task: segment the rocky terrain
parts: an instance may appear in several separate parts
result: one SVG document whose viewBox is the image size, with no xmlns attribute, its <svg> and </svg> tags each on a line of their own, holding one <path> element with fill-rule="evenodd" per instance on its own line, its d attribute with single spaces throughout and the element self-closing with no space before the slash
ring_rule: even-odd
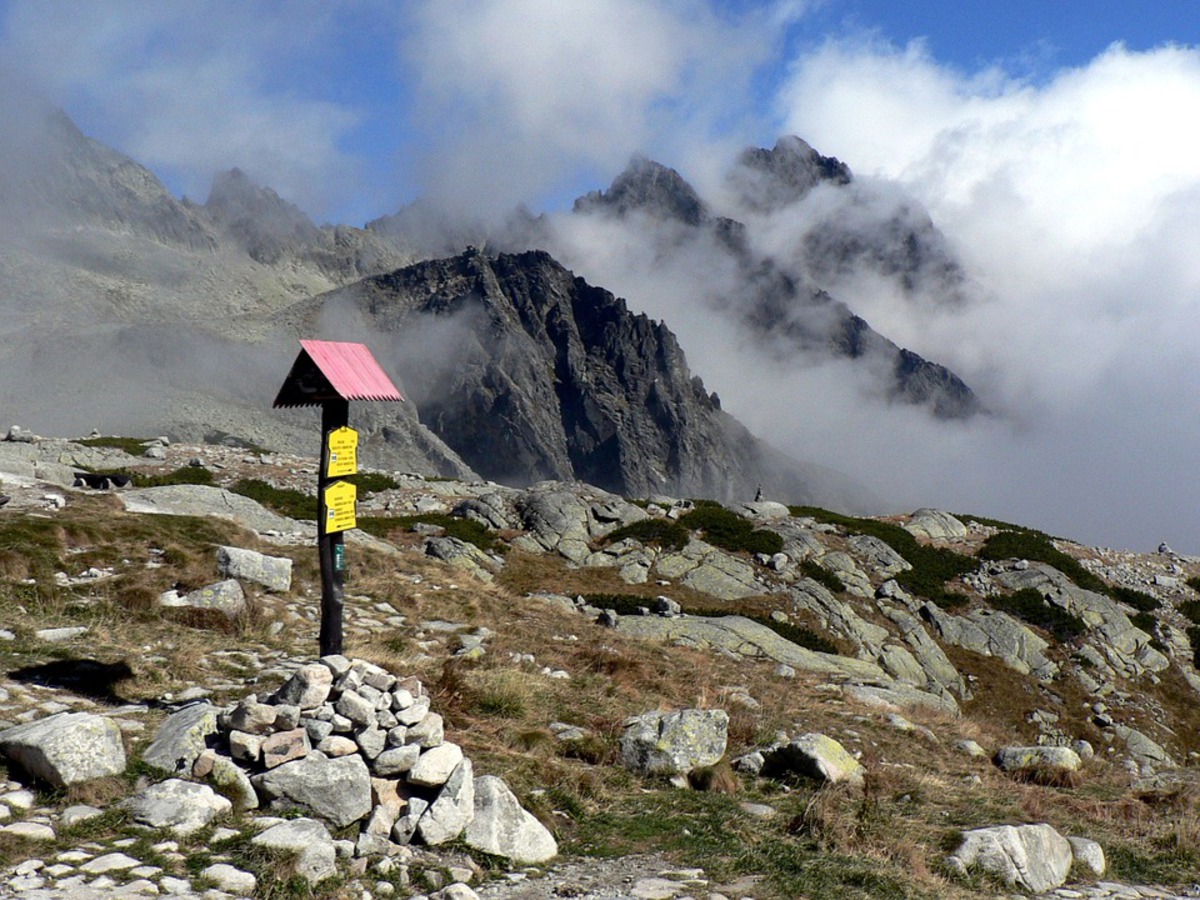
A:
<svg viewBox="0 0 1200 900">
<path fill-rule="evenodd" d="M 761 499 L 718 505 L 659 494 L 629 498 L 578 482 L 547 481 L 522 488 L 393 472 L 369 472 L 360 485 L 359 527 L 349 534 L 345 656 L 315 658 L 319 589 L 311 508 L 316 462 L 273 452 L 149 439 L 43 439 L 14 428 L 0 445 L 0 759 L 0 895 L 31 898 L 139 896 L 538 897 L 974 897 L 1004 894 L 1093 898 L 1193 896 L 1200 863 L 1196 780 L 1200 559 L 1085 547 L 1016 525 L 929 509 L 883 518 L 858 518 Z"/>
</svg>

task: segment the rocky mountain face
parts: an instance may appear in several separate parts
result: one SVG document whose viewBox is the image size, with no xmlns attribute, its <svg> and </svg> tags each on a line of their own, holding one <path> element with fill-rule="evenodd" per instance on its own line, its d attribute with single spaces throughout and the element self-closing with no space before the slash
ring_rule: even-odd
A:
<svg viewBox="0 0 1200 900">
<path fill-rule="evenodd" d="M 335 306 L 350 294 L 392 298 L 371 310 L 355 339 L 407 341 L 418 321 L 437 321 L 468 342 L 433 360 L 428 353 L 397 353 L 392 359 L 419 402 L 396 412 L 363 411 L 367 458 L 419 472 L 512 479 L 577 478 L 636 494 L 668 489 L 731 499 L 752 495 L 762 483 L 779 496 L 844 505 L 851 491 L 837 474 L 797 463 L 766 447 L 723 411 L 692 377 L 668 326 L 632 314 L 607 291 L 574 277 L 545 254 L 502 256 L 460 255 L 463 243 L 478 234 L 493 247 L 552 246 L 545 220 L 519 210 L 499 231 L 456 222 L 420 202 L 362 228 L 314 224 L 300 209 L 235 169 L 217 176 L 204 204 L 174 198 L 148 169 L 85 136 L 63 113 L 27 117 L 7 137 L 11 163 L 0 176 L 0 303 L 6 340 L 0 350 L 0 402 L 13 421 L 44 432 L 85 432 L 97 427 L 199 440 L 222 435 L 299 452 L 307 451 L 312 424 L 302 415 L 267 413 L 277 382 L 296 353 L 294 339 L 338 328 L 337 320 L 311 316 L 293 328 L 284 312 L 369 277 L 365 285 L 330 298 Z M 717 214 L 678 173 L 643 158 L 608 189 L 579 200 L 577 216 L 650 217 L 688 234 L 712 236 L 738 273 L 738 285 L 724 301 L 744 325 L 787 349 L 889 365 L 885 393 L 947 417 L 966 416 L 978 407 L 973 394 L 951 371 L 889 342 L 805 274 L 754 251 L 743 222 Z M 849 186 L 849 170 L 792 139 L 769 151 L 748 152 L 738 169 L 747 206 L 802 201 L 826 185 Z M 436 254 L 450 259 L 401 268 Z"/>
<path fill-rule="evenodd" d="M 941 419 L 963 419 L 979 413 L 982 405 L 970 387 L 951 370 L 893 342 L 875 330 L 823 285 L 837 286 L 839 275 L 865 267 L 897 282 L 908 294 L 935 282 L 940 296 L 954 295 L 964 277 L 929 217 L 910 200 L 878 221 L 876 207 L 856 195 L 850 205 L 864 207 L 848 219 L 842 203 L 815 219 L 790 262 L 758 252 L 741 221 L 716 214 L 677 171 L 640 156 L 604 191 L 594 191 L 576 201 L 574 213 L 628 220 L 659 243 L 659 252 L 666 256 L 691 252 L 699 241 L 708 241 L 737 273 L 734 288 L 707 299 L 735 326 L 746 328 L 785 357 L 799 352 L 808 358 L 847 357 L 882 370 L 881 394 L 894 401 L 925 406 Z M 820 155 L 799 138 L 783 138 L 773 150 L 747 149 L 726 180 L 737 207 L 752 216 L 770 213 L 799 204 L 816 189 L 860 191 L 844 163 Z"/>
<path fill-rule="evenodd" d="M 401 338 L 384 363 L 398 373 L 420 407 L 423 421 L 476 471 L 495 481 L 526 484 L 545 479 L 583 480 L 626 495 L 647 496 L 662 492 L 733 499 L 750 497 L 762 485 L 780 496 L 850 501 L 854 493 L 848 482 L 772 451 L 722 410 L 718 401 L 689 370 L 684 353 L 666 325 L 629 312 L 624 301 L 572 274 L 543 251 L 493 256 L 472 248 L 457 257 L 426 262 L 368 279 L 300 305 L 289 314 L 290 326 L 302 331 L 320 318 L 346 318 L 349 310 L 372 331 Z"/>
</svg>

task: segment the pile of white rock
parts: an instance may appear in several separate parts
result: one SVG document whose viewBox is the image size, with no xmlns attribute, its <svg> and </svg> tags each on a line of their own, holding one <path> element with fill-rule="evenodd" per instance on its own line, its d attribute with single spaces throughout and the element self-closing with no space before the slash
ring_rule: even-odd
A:
<svg viewBox="0 0 1200 900">
<path fill-rule="evenodd" d="M 357 857 L 393 855 L 410 842 L 434 847 L 460 838 L 470 847 L 523 864 L 543 863 L 558 854 L 552 834 L 522 806 L 500 777 L 474 775 L 472 764 L 458 744 L 445 740 L 442 716 L 430 709 L 430 699 L 419 679 L 398 677 L 369 662 L 328 655 L 298 669 L 274 695 L 249 696 L 225 711 L 204 702 L 183 708 L 168 718 L 144 756 L 146 762 L 160 769 L 212 782 L 244 809 L 298 810 L 339 830 L 361 821 L 355 849 Z"/>
</svg>

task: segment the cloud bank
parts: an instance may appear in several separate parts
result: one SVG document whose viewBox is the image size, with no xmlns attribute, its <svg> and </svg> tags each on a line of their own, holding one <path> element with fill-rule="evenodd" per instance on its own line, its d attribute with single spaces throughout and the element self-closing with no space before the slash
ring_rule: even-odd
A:
<svg viewBox="0 0 1200 900">
<path fill-rule="evenodd" d="M 780 363 L 697 301 L 726 283 L 701 252 L 663 264 L 625 234 L 578 224 L 560 235 L 568 264 L 676 329 L 695 369 L 733 412 L 787 451 L 848 470 L 904 505 L 930 504 L 1010 518 L 1090 541 L 1147 548 L 1161 539 L 1200 554 L 1200 478 L 1200 253 L 1200 49 L 1173 45 L 1136 53 L 1117 44 L 1087 64 L 1029 81 L 997 68 L 968 73 L 940 64 L 918 42 L 901 48 L 876 39 L 842 39 L 801 47 L 790 28 L 805 21 L 806 2 L 731 5 L 710 0 L 479 0 L 408 0 L 397 5 L 369 0 L 162 4 L 117 0 L 104 4 L 13 0 L 0 8 L 0 60 L 96 135 L 199 199 L 216 171 L 237 166 L 319 218 L 328 209 L 394 212 L 408 188 L 474 214 L 505 213 L 517 202 L 550 209 L 610 179 L 636 150 L 677 168 L 719 206 L 721 176 L 739 148 L 792 132 L 849 164 L 862 184 L 883 197 L 898 187 L 920 200 L 954 247 L 974 285 L 975 300 L 958 306 L 899 296 L 888 283 L 866 276 L 839 279 L 835 293 L 884 334 L 963 375 L 998 416 L 970 427 L 931 424 L 920 412 L 865 401 L 848 366 Z M 815 207 L 747 220 L 754 246 L 786 261 L 815 220 Z M 828 197 L 822 215 L 853 215 Z M 367 139 L 390 139 L 390 156 Z"/>
</svg>

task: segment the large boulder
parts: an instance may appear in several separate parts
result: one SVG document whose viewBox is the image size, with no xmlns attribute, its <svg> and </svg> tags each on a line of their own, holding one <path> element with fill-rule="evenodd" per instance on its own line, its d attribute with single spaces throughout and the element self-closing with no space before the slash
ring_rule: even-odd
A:
<svg viewBox="0 0 1200 900">
<path fill-rule="evenodd" d="M 956 540 L 966 537 L 968 530 L 963 522 L 947 512 L 930 508 L 922 508 L 913 512 L 903 527 L 915 536 L 938 540 Z"/>
<path fill-rule="evenodd" d="M 275 592 L 285 592 L 290 589 L 291 583 L 293 561 L 289 558 L 268 556 L 256 551 L 228 546 L 219 546 L 217 550 L 218 571 L 223 577 L 253 582 Z"/>
<path fill-rule="evenodd" d="M 987 827 L 964 832 L 962 845 L 947 859 L 949 867 L 963 874 L 975 868 L 996 876 L 1007 884 L 1038 893 L 1054 890 L 1064 884 L 1070 871 L 1074 857 L 1071 843 L 1048 824 L 1014 826 L 1006 825 Z"/>
<path fill-rule="evenodd" d="M 143 755 L 143 762 L 158 769 L 175 774 L 190 774 L 195 761 L 207 747 L 207 738 L 218 731 L 217 710 L 212 704 L 205 702 L 185 707 L 171 714 L 159 728 L 153 741 Z"/>
<path fill-rule="evenodd" d="M 629 720 L 620 741 L 621 762 L 627 767 L 641 774 L 684 774 L 698 767 L 715 764 L 724 755 L 727 743 L 728 715 L 724 710 L 687 709 L 672 712 L 652 711 Z"/>
<path fill-rule="evenodd" d="M 994 762 L 1001 769 L 1007 772 L 1019 771 L 1023 769 L 1039 768 L 1054 769 L 1073 772 L 1078 770 L 1083 763 L 1080 757 L 1072 748 L 1055 746 L 1007 746 L 999 749 L 995 755 Z"/>
<path fill-rule="evenodd" d="M 252 845 L 291 856 L 295 873 L 310 884 L 314 884 L 336 873 L 336 852 L 332 837 L 326 827 L 320 822 L 305 817 L 274 825 L 250 840 Z"/>
<path fill-rule="evenodd" d="M 863 784 L 865 770 L 855 757 L 846 750 L 837 740 L 819 733 L 808 733 L 765 753 L 761 774 L 768 777 L 778 777 L 785 774 L 795 774 L 829 783 Z"/>
<path fill-rule="evenodd" d="M 229 813 L 232 809 L 231 801 L 207 786 L 177 779 L 170 779 L 161 783 L 152 785 L 140 791 L 125 802 L 135 821 L 153 828 L 168 828 L 177 833 L 185 835 L 197 831 L 219 816 Z"/>
<path fill-rule="evenodd" d="M 29 773 L 56 787 L 62 788 L 96 778 L 122 774 L 126 767 L 126 758 L 120 730 L 114 722 L 106 717 L 84 712 L 63 712 L 36 721 L 15 726 L 0 732 L 0 752 L 17 763 Z"/>
<path fill-rule="evenodd" d="M 352 755 L 331 759 L 312 754 L 255 776 L 251 779 L 262 800 L 273 808 L 298 807 L 338 829 L 366 817 L 371 811 L 371 777 L 366 764 L 360 756 Z"/>
<path fill-rule="evenodd" d="M 520 865 L 542 864 L 557 855 L 558 847 L 554 837 L 534 816 L 524 809 L 502 779 L 495 776 L 479 776 L 474 781 L 474 818 L 467 827 L 464 837 L 468 846 L 492 855 L 502 856 Z"/>
<path fill-rule="evenodd" d="M 226 579 L 181 596 L 176 591 L 169 591 L 161 595 L 159 599 L 161 606 L 168 607 L 220 612 L 232 620 L 241 615 L 246 609 L 246 597 L 240 582 L 234 579 Z"/>
<path fill-rule="evenodd" d="M 473 768 L 470 760 L 460 757 L 460 761 L 450 774 L 436 797 L 417 823 L 416 834 L 427 845 L 436 846 L 458 838 L 474 817 L 474 783 Z"/>
</svg>

